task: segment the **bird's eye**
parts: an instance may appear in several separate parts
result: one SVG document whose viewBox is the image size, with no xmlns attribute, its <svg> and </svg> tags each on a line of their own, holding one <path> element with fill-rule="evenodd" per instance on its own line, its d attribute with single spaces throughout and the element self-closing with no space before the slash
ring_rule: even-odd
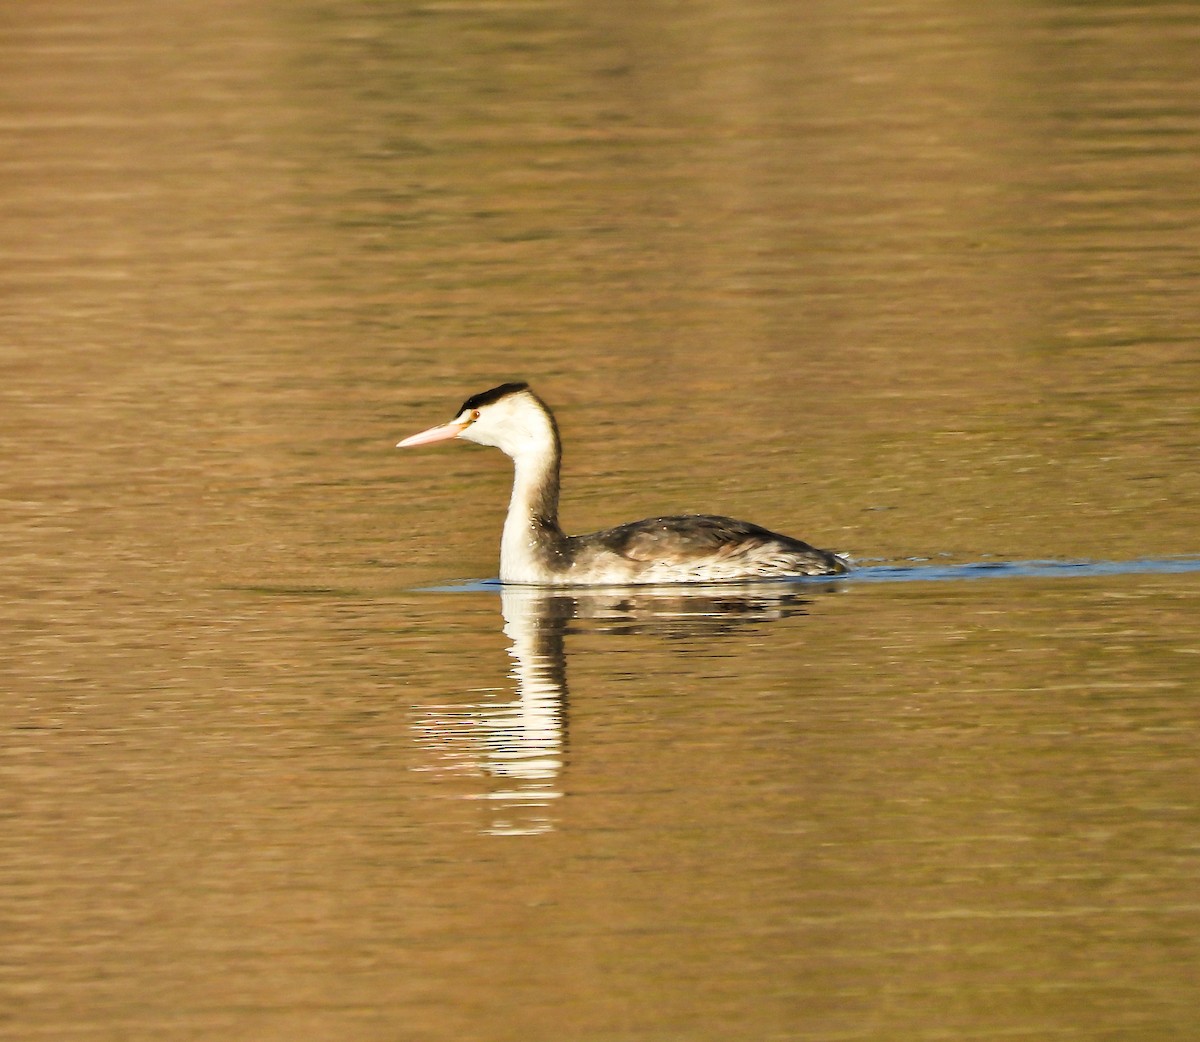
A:
<svg viewBox="0 0 1200 1042">
<path fill-rule="evenodd" d="M 473 422 L 477 421 L 480 417 L 480 413 L 479 410 L 471 410 L 469 417 L 470 421 Z"/>
</svg>

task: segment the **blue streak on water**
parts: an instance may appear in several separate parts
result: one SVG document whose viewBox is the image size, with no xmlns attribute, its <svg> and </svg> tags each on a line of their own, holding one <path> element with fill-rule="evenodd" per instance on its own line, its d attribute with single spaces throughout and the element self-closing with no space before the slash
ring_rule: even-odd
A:
<svg viewBox="0 0 1200 1042">
<path fill-rule="evenodd" d="M 1136 559 L 1128 561 L 1068 561 L 1040 560 L 1016 562 L 976 562 L 960 564 L 866 565 L 857 568 L 846 577 L 847 581 L 872 582 L 956 581 L 995 578 L 1070 578 L 1121 575 L 1170 574 L 1200 572 L 1200 557 L 1182 556 L 1160 559 Z"/>
<path fill-rule="evenodd" d="M 938 582 L 1006 578 L 1073 578 L 1128 575 L 1180 574 L 1200 572 L 1200 556 L 1181 555 L 1165 558 L 1122 561 L 1067 561 L 1041 560 L 1014 562 L 976 562 L 960 564 L 859 564 L 849 573 L 837 577 L 813 576 L 763 582 L 769 586 L 874 582 Z M 475 580 L 423 588 L 420 592 L 499 592 L 503 584 L 497 579 Z M 706 585 L 710 589 L 719 584 L 680 584 L 674 588 L 683 591 L 694 585 Z M 565 587 L 562 592 L 584 592 L 588 587 Z M 728 584 L 746 586 L 752 584 Z"/>
</svg>

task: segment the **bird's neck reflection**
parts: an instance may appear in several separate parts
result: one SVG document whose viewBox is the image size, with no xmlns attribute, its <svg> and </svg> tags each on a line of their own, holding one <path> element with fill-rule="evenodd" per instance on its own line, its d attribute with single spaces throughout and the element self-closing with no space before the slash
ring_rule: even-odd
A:
<svg viewBox="0 0 1200 1042">
<path fill-rule="evenodd" d="M 489 795 L 498 814 L 489 831 L 521 835 L 549 830 L 548 806 L 562 795 L 559 786 L 563 763 L 568 698 L 563 634 L 574 610 L 574 598 L 533 588 L 505 587 L 500 594 L 505 634 L 511 642 L 508 652 L 514 663 L 510 675 L 516 682 L 515 700 L 491 706 L 483 719 L 486 759 L 482 766 L 491 777 L 501 782 L 501 787 Z"/>
</svg>

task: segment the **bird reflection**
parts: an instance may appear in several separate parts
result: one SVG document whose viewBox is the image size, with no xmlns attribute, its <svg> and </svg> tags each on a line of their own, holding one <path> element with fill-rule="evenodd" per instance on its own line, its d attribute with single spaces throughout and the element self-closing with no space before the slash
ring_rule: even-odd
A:
<svg viewBox="0 0 1200 1042">
<path fill-rule="evenodd" d="M 507 585 L 500 590 L 503 630 L 510 642 L 512 698 L 492 697 L 467 705 L 426 707 L 419 729 L 426 745 L 436 756 L 435 773 L 468 774 L 486 780 L 486 790 L 472 795 L 489 806 L 484 831 L 494 834 L 527 835 L 553 830 L 555 802 L 562 797 L 568 733 L 568 692 L 565 643 L 567 633 L 647 634 L 682 644 L 700 643 L 805 613 L 814 594 L 831 589 L 834 584 L 806 582 L 802 584 L 763 583 L 569 590 Z"/>
</svg>

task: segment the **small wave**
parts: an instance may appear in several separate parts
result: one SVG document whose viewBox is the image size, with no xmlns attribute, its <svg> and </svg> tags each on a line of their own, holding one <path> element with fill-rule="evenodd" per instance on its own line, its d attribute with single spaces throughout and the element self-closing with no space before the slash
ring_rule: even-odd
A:
<svg viewBox="0 0 1200 1042">
<path fill-rule="evenodd" d="M 1071 560 L 1039 560 L 1010 562 L 992 561 L 955 564 L 862 564 L 849 574 L 838 579 L 849 582 L 933 582 L 1004 578 L 1030 578 L 1087 577 L 1144 574 L 1174 574 L 1200 572 L 1200 557 L 1188 556 L 1122 561 Z"/>
</svg>

